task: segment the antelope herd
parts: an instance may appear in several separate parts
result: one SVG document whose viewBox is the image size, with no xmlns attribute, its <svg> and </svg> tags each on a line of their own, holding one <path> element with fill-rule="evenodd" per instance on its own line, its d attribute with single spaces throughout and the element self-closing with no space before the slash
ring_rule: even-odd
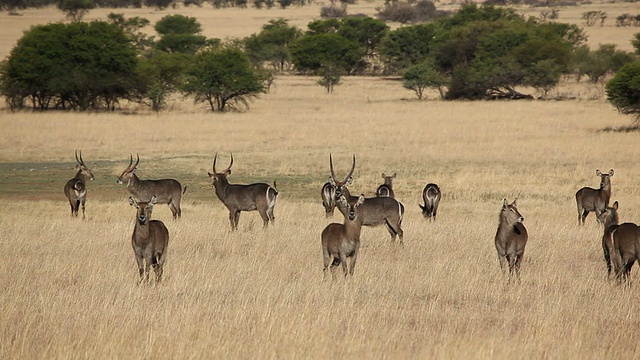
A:
<svg viewBox="0 0 640 360">
<path fill-rule="evenodd" d="M 333 216 L 336 207 L 343 216 L 343 223 L 331 223 L 325 227 L 321 235 L 324 274 L 329 267 L 333 270 L 341 264 L 345 276 L 353 274 L 360 246 L 361 227 L 384 225 L 394 242 L 397 236 L 402 246 L 404 233 L 402 227 L 405 208 L 395 197 L 393 181 L 397 174 L 388 176 L 382 173 L 384 183 L 376 188 L 376 197 L 352 196 L 347 186 L 352 184 L 356 161 L 354 154 L 351 168 L 347 175 L 339 180 L 334 169 L 332 154 L 329 157 L 330 179 L 321 187 L 321 196 L 326 218 Z M 161 281 L 169 238 L 167 227 L 160 220 L 151 220 L 153 206 L 158 203 L 167 203 L 175 220 L 181 217 L 180 201 L 186 190 L 176 179 L 140 180 L 135 172 L 140 161 L 138 154 L 135 164 L 130 153 L 130 163 L 117 179 L 117 184 L 125 184 L 131 195 L 128 202 L 137 209 L 136 220 L 132 237 L 132 244 L 141 282 L 148 280 L 150 267 L 154 269 L 157 283 Z M 618 282 L 626 281 L 635 262 L 640 260 L 640 227 L 632 223 L 618 224 L 618 201 L 609 207 L 611 195 L 611 178 L 615 174 L 612 168 L 608 173 L 596 172 L 600 179 L 599 189 L 584 187 L 575 193 L 578 215 L 578 224 L 583 225 L 589 212 L 595 212 L 598 223 L 603 225 L 602 245 L 605 263 L 609 277 L 613 271 Z M 238 230 L 239 212 L 256 210 L 262 219 L 264 228 L 275 221 L 274 211 L 278 194 L 276 183 L 230 184 L 227 178 L 230 174 L 234 159 L 231 153 L 229 166 L 221 171 L 216 170 L 217 152 L 213 160 L 212 172 L 208 173 L 217 197 L 229 211 L 229 219 L 232 231 Z M 508 279 L 518 279 L 528 237 L 527 230 L 523 223 L 524 218 L 517 209 L 517 197 L 511 204 L 504 198 L 499 217 L 498 227 L 494 240 L 501 270 L 508 273 Z M 77 218 L 80 205 L 85 219 L 86 182 L 94 179 L 94 175 L 84 162 L 80 151 L 75 152 L 77 174 L 64 185 L 64 192 L 71 206 L 71 215 Z M 435 222 L 442 194 L 438 184 L 428 183 L 422 191 L 423 204 L 418 204 L 425 218 Z"/>
</svg>

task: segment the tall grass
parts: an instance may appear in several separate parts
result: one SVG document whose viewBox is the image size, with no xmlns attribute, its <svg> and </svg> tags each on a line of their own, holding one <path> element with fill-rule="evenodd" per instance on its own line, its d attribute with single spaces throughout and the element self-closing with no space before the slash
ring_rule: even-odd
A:
<svg viewBox="0 0 640 360">
<path fill-rule="evenodd" d="M 335 95 L 326 95 L 311 79 L 281 78 L 274 92 L 255 102 L 250 113 L 214 114 L 185 105 L 179 110 L 157 115 L 7 113 L 0 118 L 0 158 L 3 163 L 3 189 L 36 187 L 29 200 L 5 191 L 6 206 L 0 211 L 0 358 L 194 358 L 209 357 L 257 358 L 343 357 L 376 358 L 632 358 L 638 356 L 638 275 L 633 271 L 629 288 L 607 281 L 600 242 L 601 231 L 590 214 L 584 227 L 578 227 L 574 194 L 581 186 L 597 186 L 596 170 L 615 169 L 612 198 L 621 202 L 621 221 L 637 221 L 640 217 L 636 134 L 598 131 L 607 126 L 620 126 L 629 122 L 603 102 L 477 102 L 401 101 L 404 91 L 384 80 L 346 79 Z M 331 151 L 338 176 L 348 171 L 353 153 L 358 159 L 351 192 L 372 196 L 383 172 L 397 172 L 394 190 L 406 207 L 404 248 L 391 242 L 385 228 L 365 228 L 354 278 L 323 279 L 320 233 L 329 221 L 342 221 L 340 214 L 326 221 L 318 192 L 329 174 L 328 155 Z M 125 202 L 128 195 L 114 180 L 128 163 L 129 152 L 141 153 L 140 178 L 175 177 L 191 186 L 183 200 L 183 218 L 174 222 L 167 206 L 157 205 L 153 217 L 164 220 L 171 234 L 164 282 L 158 286 L 136 286 L 137 272 L 130 242 L 135 211 Z M 206 173 L 216 151 L 222 167 L 234 152 L 232 182 L 277 181 L 280 194 L 276 208 L 276 225 L 264 231 L 258 213 L 242 213 L 238 231 L 231 234 L 227 211 L 215 197 Z M 530 235 L 519 285 L 509 284 L 500 272 L 493 243 L 502 199 L 517 197 Z M 73 176 L 72 153 L 78 148 L 98 179 L 88 184 L 87 221 L 73 220 L 61 191 L 65 180 Z M 444 194 L 436 224 L 424 221 L 417 204 L 426 182 L 438 182 Z"/>
</svg>

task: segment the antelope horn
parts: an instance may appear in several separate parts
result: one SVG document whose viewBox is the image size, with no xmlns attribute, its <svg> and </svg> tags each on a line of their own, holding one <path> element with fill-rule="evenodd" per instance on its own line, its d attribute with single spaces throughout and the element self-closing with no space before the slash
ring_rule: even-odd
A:
<svg viewBox="0 0 640 360">
<path fill-rule="evenodd" d="M 230 155 L 231 159 L 230 164 L 224 172 L 226 173 L 226 172 L 230 171 L 233 164 L 233 160 L 234 161 L 232 153 L 230 153 Z"/>
<path fill-rule="evenodd" d="M 130 163 L 127 168 L 127 171 L 131 170 L 133 162 L 132 154 L 130 152 Z"/>
<path fill-rule="evenodd" d="M 140 160 L 139 155 L 137 152 L 137 159 L 136 163 L 133 167 L 132 169 L 135 169 L 139 163 Z"/>
<path fill-rule="evenodd" d="M 331 177 L 334 182 L 334 183 L 338 183 L 338 180 L 337 182 L 335 174 L 332 161 L 332 156 L 330 152 L 330 163 Z"/>
<path fill-rule="evenodd" d="M 75 157 L 78 164 L 82 165 L 82 164 L 78 157 L 78 150 L 75 150 Z"/>
<path fill-rule="evenodd" d="M 213 173 L 215 174 L 217 173 L 215 167 L 216 162 L 217 158 L 217 152 L 214 157 L 213 164 Z"/>
<path fill-rule="evenodd" d="M 82 158 L 81 151 L 79 151 L 80 164 L 83 166 L 85 166 L 85 164 Z"/>
<path fill-rule="evenodd" d="M 349 173 L 346 177 L 344 181 L 345 184 L 352 175 L 355 169 L 356 162 L 355 155 L 354 153 L 353 158 L 353 162 L 352 167 Z"/>
</svg>

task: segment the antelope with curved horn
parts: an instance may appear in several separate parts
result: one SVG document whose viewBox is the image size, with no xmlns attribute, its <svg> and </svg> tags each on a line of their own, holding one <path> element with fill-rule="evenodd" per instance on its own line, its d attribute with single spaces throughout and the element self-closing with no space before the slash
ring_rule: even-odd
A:
<svg viewBox="0 0 640 360">
<path fill-rule="evenodd" d="M 501 269 L 505 271 L 505 259 L 508 264 L 510 277 L 515 274 L 519 278 L 519 270 L 523 257 L 526 243 L 528 239 L 528 233 L 523 223 L 524 218 L 519 212 L 517 208 L 517 197 L 510 205 L 505 198 L 503 204 L 499 218 L 499 224 L 495 238 L 495 244 L 498 255 Z"/>
<path fill-rule="evenodd" d="M 602 173 L 597 168 L 596 173 L 600 178 L 600 185 L 599 189 L 595 189 L 588 187 L 584 187 L 577 191 L 575 195 L 577 205 L 579 225 L 584 225 L 585 220 L 589 212 L 594 211 L 596 215 L 608 207 L 611 194 L 611 178 L 614 174 L 614 170 L 612 168 L 609 173 Z"/>
<path fill-rule="evenodd" d="M 86 182 L 95 179 L 91 171 L 85 164 L 80 153 L 76 149 L 75 156 L 77 162 L 76 167 L 77 171 L 75 176 L 66 183 L 64 187 L 64 192 L 69 201 L 71 208 L 71 216 L 77 217 L 80 205 L 82 205 L 82 211 L 83 215 L 82 218 L 85 219 L 85 206 L 87 189 L 86 191 Z"/>
<path fill-rule="evenodd" d="M 603 238 L 603 250 L 609 276 L 613 267 L 618 282 L 627 281 L 632 267 L 636 261 L 640 261 L 640 226 L 629 222 L 618 225 L 618 202 L 615 201 L 612 207 L 608 207 L 599 215 L 598 220 L 604 223 L 605 228 Z"/>
<path fill-rule="evenodd" d="M 353 276 L 356 261 L 360 245 L 360 233 L 364 218 L 363 210 L 361 205 L 365 202 L 364 194 L 349 200 L 343 195 L 338 201 L 346 210 L 343 224 L 336 223 L 332 223 L 326 226 L 321 235 L 321 240 L 323 252 L 323 270 L 325 275 L 328 267 L 331 265 L 332 275 L 334 269 L 341 264 L 345 277 L 349 274 Z M 347 258 L 351 258 L 351 263 L 348 270 L 347 263 Z"/>
<path fill-rule="evenodd" d="M 165 225 L 160 220 L 150 220 L 153 207 L 157 202 L 156 196 L 152 196 L 149 202 L 137 201 L 132 197 L 129 197 L 129 204 L 137 208 L 135 225 L 132 237 L 132 245 L 140 276 L 139 283 L 149 280 L 149 268 L 153 267 L 156 277 L 156 282 L 160 282 L 163 274 L 163 266 L 166 259 L 169 234 Z"/>
<path fill-rule="evenodd" d="M 207 173 L 212 180 L 212 184 L 215 188 L 216 195 L 229 210 L 229 218 L 232 230 L 233 231 L 238 229 L 239 216 L 241 211 L 250 211 L 257 210 L 262 218 L 264 228 L 268 226 L 269 222 L 274 223 L 274 209 L 278 193 L 275 187 L 275 182 L 273 187 L 265 183 L 255 183 L 246 185 L 242 184 L 230 184 L 227 178 L 231 173 L 231 168 L 233 164 L 233 156 L 231 153 L 231 161 L 229 166 L 224 170 L 220 172 L 216 171 L 217 152 L 213 161 L 213 173 Z"/>
<path fill-rule="evenodd" d="M 140 202 L 149 202 L 154 195 L 158 203 L 167 203 L 175 220 L 181 216 L 181 209 L 180 207 L 181 197 L 186 190 L 186 185 L 183 189 L 181 183 L 174 179 L 142 180 L 135 173 L 140 160 L 138 153 L 137 159 L 134 165 L 132 156 L 130 153 L 130 164 L 116 181 L 119 185 L 126 183 L 127 190 Z"/>
<path fill-rule="evenodd" d="M 441 192 L 437 184 L 430 183 L 425 186 L 422 194 L 424 206 L 419 204 L 422 211 L 423 216 L 435 222 L 437 214 L 437 211 L 441 197 Z"/>
<path fill-rule="evenodd" d="M 401 244 L 403 244 L 403 232 L 401 225 L 404 214 L 404 206 L 392 197 L 374 197 L 372 198 L 366 198 L 361 206 L 363 213 L 363 226 L 376 226 L 384 224 L 390 235 L 393 242 L 398 235 Z M 331 153 L 330 158 L 331 180 L 336 189 L 336 198 L 338 201 L 342 195 L 350 202 L 356 201 L 359 197 L 351 196 L 347 187 L 352 181 L 352 175 L 354 171 L 356 162 L 354 154 L 352 167 L 348 175 L 341 181 L 337 181 L 333 165 Z M 337 207 L 343 215 L 347 216 L 347 208 L 338 202 Z"/>
<path fill-rule="evenodd" d="M 384 183 L 379 186 L 376 191 L 376 196 L 379 197 L 388 197 L 395 198 L 394 194 L 393 187 L 392 183 L 394 178 L 396 177 L 396 173 L 390 176 L 386 176 L 385 173 L 382 173 L 382 178 L 384 179 Z"/>
<path fill-rule="evenodd" d="M 323 203 L 325 210 L 325 214 L 327 218 L 333 216 L 336 205 L 336 199 L 335 195 L 336 191 L 335 186 L 329 181 L 323 185 L 321 191 L 321 195 Z"/>
</svg>

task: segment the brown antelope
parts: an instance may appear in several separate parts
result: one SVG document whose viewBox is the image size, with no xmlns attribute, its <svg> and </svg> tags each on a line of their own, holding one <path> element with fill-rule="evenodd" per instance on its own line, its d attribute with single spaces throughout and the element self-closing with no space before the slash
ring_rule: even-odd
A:
<svg viewBox="0 0 640 360">
<path fill-rule="evenodd" d="M 273 187 L 265 183 L 255 183 L 246 185 L 242 184 L 229 184 L 227 176 L 231 174 L 231 168 L 233 164 L 233 158 L 232 153 L 230 165 L 223 172 L 218 172 L 215 167 L 217 158 L 217 152 L 213 161 L 213 173 L 208 173 L 209 177 L 212 179 L 216 194 L 221 201 L 229 210 L 229 218 L 231 225 L 232 231 L 237 230 L 240 212 L 257 210 L 262 218 L 264 227 L 268 226 L 269 222 L 274 223 L 274 209 L 276 202 L 278 192 L 275 188 L 275 182 Z"/>
<path fill-rule="evenodd" d="M 156 277 L 156 282 L 160 282 L 163 274 L 163 268 L 166 258 L 169 235 L 167 228 L 160 220 L 150 220 L 153 207 L 157 202 L 156 196 L 152 196 L 149 202 L 137 201 L 132 197 L 129 197 L 129 203 L 137 209 L 135 225 L 132 237 L 132 244 L 140 276 L 139 282 L 148 281 L 149 277 L 149 268 L 153 267 Z"/>
<path fill-rule="evenodd" d="M 384 224 L 390 234 L 392 241 L 395 241 L 397 235 L 400 239 L 400 243 L 403 244 L 403 232 L 401 225 L 404 214 L 404 206 L 392 197 L 374 197 L 372 198 L 365 198 L 364 203 L 361 205 L 364 217 L 363 220 L 363 226 L 376 226 Z M 352 181 L 352 175 L 355 168 L 355 154 L 353 157 L 353 163 L 350 171 L 343 181 L 338 181 L 334 172 L 331 153 L 330 156 L 331 182 L 335 187 L 337 201 L 343 195 L 349 202 L 357 201 L 358 197 L 351 196 L 347 187 Z M 347 208 L 338 202 L 337 206 L 339 210 L 343 215 L 347 216 Z"/>
<path fill-rule="evenodd" d="M 335 192 L 336 192 L 335 187 L 330 182 L 326 182 L 323 186 L 321 190 L 321 195 L 323 203 L 325 210 L 325 214 L 327 218 L 333 216 L 336 205 Z"/>
<path fill-rule="evenodd" d="M 593 211 L 597 214 L 608 207 L 611 194 L 611 182 L 610 178 L 614 175 L 614 171 L 612 168 L 608 174 L 601 173 L 598 169 L 596 173 L 600 178 L 600 186 L 598 190 L 588 187 L 584 187 L 577 191 L 575 196 L 577 205 L 579 225 L 584 225 L 585 220 L 589 212 Z"/>
<path fill-rule="evenodd" d="M 611 259 L 610 255 L 613 244 L 612 235 L 613 231 L 617 229 L 619 225 L 618 212 L 618 203 L 617 201 L 611 206 L 613 207 L 608 207 L 598 214 L 597 219 L 598 222 L 604 225 L 604 231 L 602 239 L 602 246 L 603 250 L 604 258 L 607 268 L 608 277 L 610 277 L 612 268 Z"/>
<path fill-rule="evenodd" d="M 341 263 L 345 277 L 349 274 L 353 276 L 355 266 L 360 244 L 360 234 L 364 216 L 362 206 L 365 201 L 364 195 L 349 199 L 342 195 L 338 201 L 346 210 L 344 216 L 344 224 L 332 223 L 326 226 L 321 235 L 323 255 L 324 275 L 330 264 L 333 276 L 333 270 Z M 351 257 L 351 264 L 347 270 L 347 259 Z"/>
<path fill-rule="evenodd" d="M 385 173 L 382 173 L 382 178 L 384 179 L 384 183 L 379 186 L 376 191 L 376 196 L 379 197 L 388 197 L 395 198 L 394 194 L 392 182 L 395 177 L 396 177 L 396 173 L 390 176 L 386 176 Z"/>
<path fill-rule="evenodd" d="M 136 174 L 137 166 L 140 160 L 138 153 L 135 165 L 131 153 L 130 155 L 130 164 L 118 178 L 116 182 L 120 184 L 126 183 L 127 190 L 139 201 L 144 202 L 149 202 L 152 196 L 155 196 L 157 203 L 167 203 L 175 220 L 181 216 L 181 209 L 180 207 L 181 197 L 186 190 L 186 185 L 183 190 L 183 187 L 176 179 L 140 180 Z"/>
<path fill-rule="evenodd" d="M 499 224 L 495 238 L 495 244 L 498 254 L 501 268 L 504 273 L 505 267 L 505 259 L 508 264 L 510 276 L 514 275 L 519 276 L 519 268 L 522 261 L 526 243 L 528 239 L 528 233 L 523 223 L 524 218 L 519 212 L 517 208 L 517 197 L 510 205 L 505 198 L 503 204 L 499 218 Z"/>
<path fill-rule="evenodd" d="M 80 205 L 82 205 L 83 220 L 85 217 L 86 185 L 87 181 L 95 179 L 91 171 L 85 164 L 80 153 L 80 155 L 76 149 L 75 156 L 77 162 L 76 167 L 77 171 L 75 176 L 66 183 L 64 187 L 64 192 L 69 201 L 71 208 L 71 216 L 77 217 Z"/>
<path fill-rule="evenodd" d="M 419 204 L 422 211 L 423 216 L 435 222 L 437 214 L 437 211 L 441 197 L 441 192 L 437 184 L 431 183 L 428 183 L 423 190 L 422 195 L 424 203 L 424 206 Z"/>
<path fill-rule="evenodd" d="M 640 260 L 640 227 L 633 223 L 624 223 L 617 226 L 618 218 L 618 203 L 616 200 L 612 207 L 607 207 L 598 217 L 599 221 L 603 222 L 605 227 L 603 238 L 603 249 L 609 275 L 612 267 L 619 282 L 628 280 L 631 269 L 635 262 Z"/>
</svg>

